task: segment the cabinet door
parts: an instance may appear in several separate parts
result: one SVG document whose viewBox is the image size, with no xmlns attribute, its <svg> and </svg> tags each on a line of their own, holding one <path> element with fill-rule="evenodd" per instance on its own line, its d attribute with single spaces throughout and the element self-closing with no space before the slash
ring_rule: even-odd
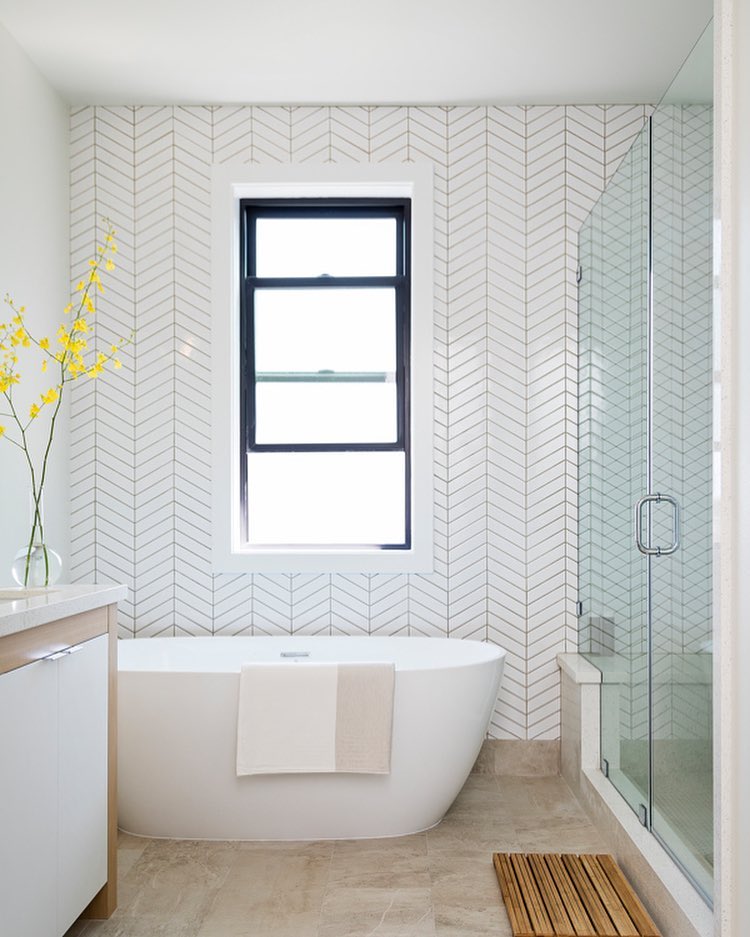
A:
<svg viewBox="0 0 750 937">
<path fill-rule="evenodd" d="M 108 638 L 103 635 L 76 647 L 58 660 L 59 674 L 58 716 L 59 720 L 59 844 L 58 934 L 64 933 L 107 880 L 107 753 L 108 719 Z"/>
<path fill-rule="evenodd" d="M 0 676 L 0 931 L 14 937 L 49 937 L 57 932 L 57 757 L 58 745 L 56 707 L 57 699 L 57 662 L 44 660 L 20 668 Z"/>
</svg>

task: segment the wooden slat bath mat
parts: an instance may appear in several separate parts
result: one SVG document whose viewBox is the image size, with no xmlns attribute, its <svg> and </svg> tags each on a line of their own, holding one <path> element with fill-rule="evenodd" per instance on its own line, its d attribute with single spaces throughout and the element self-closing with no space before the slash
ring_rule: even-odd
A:
<svg viewBox="0 0 750 937">
<path fill-rule="evenodd" d="M 512 928 L 514 937 L 661 937 L 658 930 L 612 857 L 604 855 L 494 853 L 493 861 Z"/>
</svg>

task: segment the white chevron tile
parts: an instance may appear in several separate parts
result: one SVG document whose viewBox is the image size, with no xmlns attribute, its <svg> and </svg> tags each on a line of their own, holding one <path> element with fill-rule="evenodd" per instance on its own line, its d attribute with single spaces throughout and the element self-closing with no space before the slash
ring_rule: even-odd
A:
<svg viewBox="0 0 750 937">
<path fill-rule="evenodd" d="M 314 575 L 295 574 L 291 576 L 292 630 L 293 634 L 329 634 L 331 626 L 331 591 L 330 576 L 326 574 Z"/>
<path fill-rule="evenodd" d="M 213 574 L 213 633 L 231 635 L 252 635 L 251 603 L 252 599 L 251 577 L 246 575 Z"/>
<path fill-rule="evenodd" d="M 349 635 L 367 635 L 369 631 L 370 585 L 371 577 L 366 574 L 357 575 L 336 575 L 330 577 L 330 595 L 331 633 Z"/>
<path fill-rule="evenodd" d="M 370 112 L 369 148 L 370 158 L 373 162 L 402 161 L 417 158 L 411 156 L 409 150 L 409 109 L 402 107 L 374 107 Z"/>
<path fill-rule="evenodd" d="M 248 120 L 247 108 L 239 107 L 221 107 L 211 109 L 211 117 L 212 131 L 211 141 L 213 158 L 217 163 L 232 162 L 248 162 L 256 160 L 256 139 L 255 128 L 252 121 Z"/>
<path fill-rule="evenodd" d="M 330 159 L 335 162 L 368 162 L 370 155 L 370 116 L 373 108 L 365 107 L 335 107 L 330 109 Z"/>
<path fill-rule="evenodd" d="M 330 108 L 315 106 L 311 107 L 306 106 L 291 108 L 291 162 L 298 163 L 307 161 L 322 162 L 331 162 L 333 150 L 332 143 L 332 121 Z"/>
<path fill-rule="evenodd" d="M 370 633 L 383 636 L 403 634 L 408 634 L 408 585 L 406 575 L 378 575 L 371 578 L 370 589 Z"/>
<path fill-rule="evenodd" d="M 449 627 L 448 611 L 449 597 L 449 582 L 446 569 L 429 575 L 417 575 L 410 577 L 409 590 L 409 634 L 417 636 L 428 636 L 445 637 Z"/>
<path fill-rule="evenodd" d="M 279 634 L 291 634 L 293 624 L 291 575 L 252 575 L 251 617 L 253 633 L 270 635 Z"/>
</svg>

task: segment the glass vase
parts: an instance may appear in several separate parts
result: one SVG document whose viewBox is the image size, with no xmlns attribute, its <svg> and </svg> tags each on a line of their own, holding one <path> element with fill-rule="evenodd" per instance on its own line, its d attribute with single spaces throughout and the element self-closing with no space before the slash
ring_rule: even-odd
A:
<svg viewBox="0 0 750 937">
<path fill-rule="evenodd" d="M 34 588 L 51 586 L 59 579 L 62 569 L 62 562 L 60 556 L 45 543 L 38 542 L 22 547 L 15 555 L 11 569 L 13 578 L 18 585 L 27 588 Z"/>
</svg>

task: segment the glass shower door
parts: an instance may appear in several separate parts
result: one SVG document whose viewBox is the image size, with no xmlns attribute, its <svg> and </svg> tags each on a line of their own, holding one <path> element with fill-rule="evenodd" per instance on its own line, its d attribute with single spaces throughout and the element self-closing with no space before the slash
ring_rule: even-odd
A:
<svg viewBox="0 0 750 937">
<path fill-rule="evenodd" d="M 648 801 L 649 755 L 648 662 L 648 565 L 633 544 L 633 505 L 647 488 L 648 258 L 649 141 L 647 126 L 626 156 L 581 231 L 579 242 L 579 491 L 579 588 L 580 608 L 579 647 L 602 672 L 601 713 L 602 769 L 636 812 Z"/>
<path fill-rule="evenodd" d="M 676 551 L 651 557 L 652 710 L 650 827 L 707 896 L 711 896 L 713 859 L 712 722 L 712 302 L 712 105 L 662 103 L 652 117 L 652 201 L 653 341 L 651 491 L 670 495 L 675 503 L 652 504 L 652 543 L 665 544 L 678 539 Z"/>
<path fill-rule="evenodd" d="M 579 649 L 601 670 L 601 767 L 639 817 L 710 902 L 713 876 L 712 641 L 712 170 L 711 39 L 710 27 L 693 50 L 704 78 L 692 71 L 656 109 L 579 234 L 579 336 L 580 358 L 579 479 Z M 705 103 L 694 103 L 699 88 L 706 87 Z"/>
</svg>

